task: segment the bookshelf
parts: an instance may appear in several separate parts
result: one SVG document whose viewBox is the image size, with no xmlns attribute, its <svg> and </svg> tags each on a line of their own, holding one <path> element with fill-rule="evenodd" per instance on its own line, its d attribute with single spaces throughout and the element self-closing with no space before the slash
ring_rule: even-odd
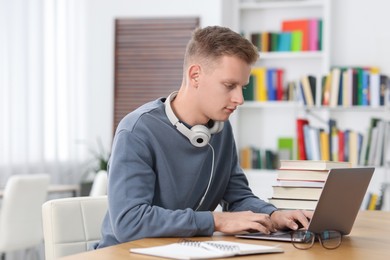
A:
<svg viewBox="0 0 390 260">
<path fill-rule="evenodd" d="M 260 52 L 260 58 L 254 67 L 280 68 L 284 70 L 284 83 L 291 81 L 297 82 L 302 75 L 315 75 L 319 84 L 319 79 L 330 72 L 331 65 L 330 60 L 330 42 L 331 0 L 282 0 L 278 1 L 264 0 L 235 0 L 233 4 L 233 28 L 250 40 L 252 34 L 266 31 L 271 32 L 280 31 L 282 22 L 287 20 L 317 18 L 322 20 L 323 27 L 322 32 L 322 49 L 315 51 L 299 51 L 295 52 L 285 51 Z M 338 107 L 330 107 L 314 106 L 309 108 L 303 105 L 301 101 L 247 101 L 232 115 L 231 120 L 238 150 L 249 146 L 276 151 L 278 137 L 290 137 L 296 139 L 296 118 L 307 118 L 312 126 L 326 128 L 330 118 L 335 119 L 340 129 L 352 129 L 365 135 L 371 118 L 375 117 L 390 121 L 390 110 L 389 105 L 377 107 L 364 106 Z M 268 170 L 244 169 L 254 193 L 264 199 L 272 197 L 272 185 L 276 183 L 276 171 Z M 383 166 L 377 167 L 370 185 L 368 191 L 379 193 L 383 183 L 390 182 L 389 164 Z M 390 202 L 386 202 L 385 209 L 390 210 Z M 294 149 L 296 153 L 296 142 Z M 293 158 L 297 158 L 295 153 Z"/>
<path fill-rule="evenodd" d="M 330 65 L 329 61 L 330 53 L 330 0 L 293 0 L 277 1 L 235 0 L 233 2 L 234 10 L 232 15 L 233 19 L 233 28 L 247 38 L 251 40 L 251 34 L 265 32 L 280 32 L 281 30 L 283 21 L 303 19 L 318 19 L 322 20 L 322 46 L 320 50 L 312 51 L 280 51 L 260 52 L 260 58 L 254 67 L 281 68 L 284 72 L 284 82 L 291 81 L 295 81 L 305 74 L 320 75 L 326 74 L 329 70 Z M 267 149 L 276 150 L 276 139 L 281 136 L 288 137 L 295 137 L 295 129 L 296 119 L 301 113 L 302 106 L 297 102 L 282 101 L 274 102 L 247 102 L 240 107 L 236 113 L 231 119 L 236 140 L 239 149 L 246 146 L 255 146 Z"/>
</svg>

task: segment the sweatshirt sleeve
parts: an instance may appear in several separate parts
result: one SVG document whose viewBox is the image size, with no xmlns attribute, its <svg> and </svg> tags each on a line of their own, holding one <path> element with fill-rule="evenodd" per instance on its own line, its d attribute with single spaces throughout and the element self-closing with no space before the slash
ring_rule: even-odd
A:
<svg viewBox="0 0 390 260">
<path fill-rule="evenodd" d="M 110 221 L 115 238 L 120 242 L 138 239 L 145 237 L 176 237 L 199 236 L 211 236 L 214 230 L 214 222 L 212 213 L 208 211 L 198 212 L 188 208 L 184 209 L 168 209 L 154 204 L 154 199 L 155 185 L 157 176 L 153 169 L 153 153 L 149 150 L 147 145 L 131 132 L 126 130 L 122 130 L 115 136 L 109 168 L 109 184 L 108 189 L 109 211 Z"/>
</svg>

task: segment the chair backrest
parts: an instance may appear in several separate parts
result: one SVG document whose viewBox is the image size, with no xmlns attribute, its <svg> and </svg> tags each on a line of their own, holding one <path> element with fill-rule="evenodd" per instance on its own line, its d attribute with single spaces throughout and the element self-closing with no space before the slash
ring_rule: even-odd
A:
<svg viewBox="0 0 390 260">
<path fill-rule="evenodd" d="M 88 196 L 84 197 L 76 197 L 56 199 L 45 202 L 42 207 L 43 224 L 43 228 L 45 247 L 45 260 L 53 260 L 61 257 L 86 251 L 95 243 L 99 241 L 101 237 L 101 225 L 107 210 L 108 205 L 107 200 L 107 196 L 91 197 Z"/>
<path fill-rule="evenodd" d="M 50 178 L 48 174 L 30 174 L 28 175 L 12 175 L 7 182 L 4 190 L 2 203 L 0 213 L 0 252 L 7 252 L 30 248 L 39 245 L 43 240 L 41 207 L 47 198 L 48 187 Z"/>
<path fill-rule="evenodd" d="M 93 182 L 89 196 L 100 196 L 107 195 L 107 171 L 103 170 L 100 170 L 96 175 Z"/>
</svg>

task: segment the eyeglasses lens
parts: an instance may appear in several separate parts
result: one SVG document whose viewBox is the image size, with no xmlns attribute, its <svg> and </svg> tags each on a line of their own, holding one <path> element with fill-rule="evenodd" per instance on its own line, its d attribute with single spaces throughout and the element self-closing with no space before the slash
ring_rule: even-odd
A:
<svg viewBox="0 0 390 260">
<path fill-rule="evenodd" d="M 340 232 L 336 231 L 325 231 L 320 234 L 320 238 L 322 242 L 323 247 L 327 248 L 328 249 L 334 249 L 340 246 L 342 237 Z"/>
<path fill-rule="evenodd" d="M 315 240 L 315 234 L 309 231 L 303 230 L 299 230 L 292 233 L 292 245 L 298 249 L 307 249 L 311 248 Z"/>
</svg>

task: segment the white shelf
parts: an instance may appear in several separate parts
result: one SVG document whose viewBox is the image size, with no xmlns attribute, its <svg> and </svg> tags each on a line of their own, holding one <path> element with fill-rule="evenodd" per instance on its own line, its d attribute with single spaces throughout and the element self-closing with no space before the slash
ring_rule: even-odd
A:
<svg viewBox="0 0 390 260">
<path fill-rule="evenodd" d="M 290 8 L 288 9 L 295 8 L 316 7 L 318 7 L 322 6 L 323 2 L 319 0 L 318 1 L 314 0 L 310 1 L 304 0 L 284 1 L 280 1 L 274 0 L 276 1 L 244 1 L 240 3 L 239 7 L 243 10 L 248 9 L 248 10 L 265 9 L 283 9 Z"/>
<path fill-rule="evenodd" d="M 315 111 L 319 111 L 326 110 L 332 112 L 341 112 L 339 113 L 348 112 L 359 112 L 357 113 L 366 112 L 370 113 L 375 112 L 389 112 L 390 110 L 390 108 L 387 106 L 374 107 L 370 106 L 356 106 L 344 107 L 340 106 L 334 107 L 321 107 L 316 106 L 312 107 L 305 107 L 306 110 Z"/>
<path fill-rule="evenodd" d="M 240 110 L 252 108 L 258 109 L 259 108 L 273 108 L 277 109 L 292 108 L 297 108 L 301 106 L 298 102 L 290 101 L 269 101 L 265 102 L 249 101 L 245 101 L 245 103 L 237 108 Z"/>
<path fill-rule="evenodd" d="M 303 52 L 264 52 L 260 53 L 260 60 L 264 60 L 265 59 L 270 60 L 274 59 L 278 60 L 285 59 L 321 59 L 324 57 L 324 53 L 320 51 L 307 51 Z"/>
</svg>

